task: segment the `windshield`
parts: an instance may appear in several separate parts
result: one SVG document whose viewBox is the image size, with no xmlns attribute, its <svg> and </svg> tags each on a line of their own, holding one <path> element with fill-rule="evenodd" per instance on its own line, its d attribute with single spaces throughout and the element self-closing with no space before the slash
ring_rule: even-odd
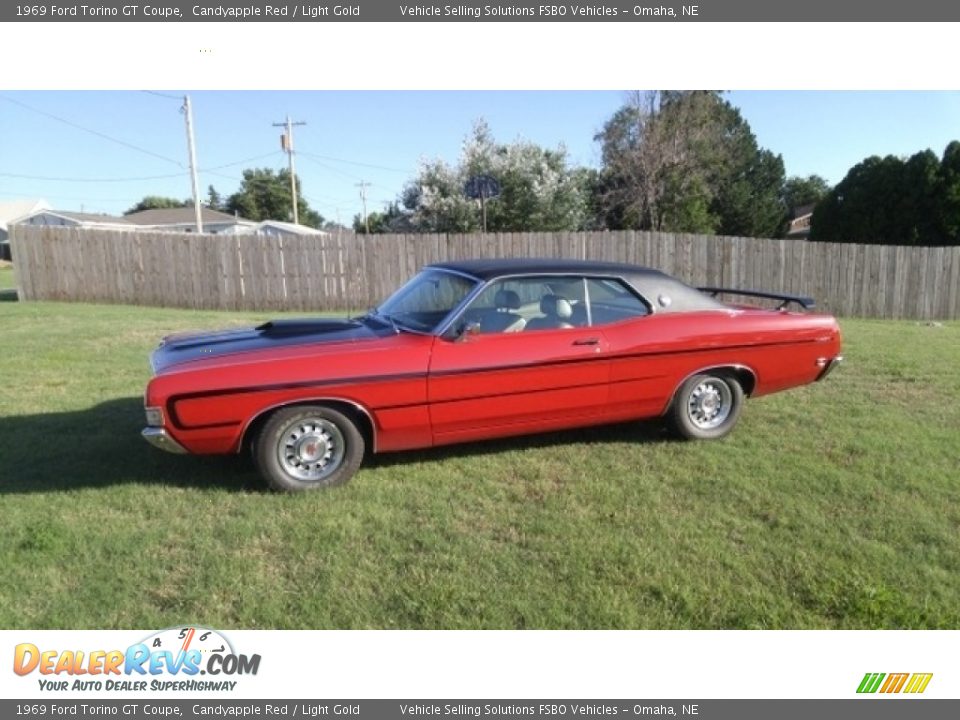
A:
<svg viewBox="0 0 960 720">
<path fill-rule="evenodd" d="M 417 275 L 397 291 L 376 309 L 377 314 L 405 328 L 423 332 L 433 331 L 466 297 L 477 285 L 479 281 L 453 273 L 435 269 L 426 269 Z"/>
</svg>

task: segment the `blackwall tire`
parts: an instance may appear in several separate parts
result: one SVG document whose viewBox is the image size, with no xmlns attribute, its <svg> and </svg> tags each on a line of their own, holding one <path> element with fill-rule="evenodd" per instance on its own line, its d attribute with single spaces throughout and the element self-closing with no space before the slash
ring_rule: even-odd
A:
<svg viewBox="0 0 960 720">
<path fill-rule="evenodd" d="M 688 439 L 718 439 L 728 434 L 735 426 L 739 418 L 744 401 L 744 392 L 738 381 L 730 375 L 719 373 L 700 373 L 685 381 L 678 391 L 668 413 L 668 421 L 674 431 L 682 437 Z"/>
<path fill-rule="evenodd" d="M 253 456 L 260 472 L 271 489 L 284 492 L 298 492 L 342 485 L 348 482 L 356 472 L 363 460 L 365 449 L 364 439 L 355 422 L 343 413 L 325 406 L 295 406 L 274 412 L 261 429 L 253 445 Z"/>
</svg>

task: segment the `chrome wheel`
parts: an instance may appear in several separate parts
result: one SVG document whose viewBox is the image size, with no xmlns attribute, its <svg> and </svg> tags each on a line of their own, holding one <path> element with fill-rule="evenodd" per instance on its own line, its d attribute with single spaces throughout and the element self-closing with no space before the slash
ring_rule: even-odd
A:
<svg viewBox="0 0 960 720">
<path fill-rule="evenodd" d="M 277 445 L 277 458 L 282 469 L 289 475 L 302 481 L 315 482 L 322 481 L 336 471 L 342 465 L 345 455 L 346 443 L 343 434 L 338 426 L 326 418 L 316 417 L 306 417 L 291 424 L 284 430 Z"/>
<path fill-rule="evenodd" d="M 723 379 L 712 377 L 700 382 L 693 388 L 688 397 L 687 406 L 687 414 L 690 421 L 696 428 L 703 430 L 710 430 L 716 428 L 724 423 L 730 414 L 733 404 L 733 395 L 729 386 Z"/>
</svg>

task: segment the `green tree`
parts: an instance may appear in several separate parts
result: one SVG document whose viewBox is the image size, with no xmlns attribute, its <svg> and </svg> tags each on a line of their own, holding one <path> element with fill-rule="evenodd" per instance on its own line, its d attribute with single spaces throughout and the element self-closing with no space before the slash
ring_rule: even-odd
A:
<svg viewBox="0 0 960 720">
<path fill-rule="evenodd" d="M 840 242 L 916 245 L 960 244 L 960 143 L 953 142 L 948 146 L 941 160 L 929 149 L 905 159 L 890 155 L 884 157 L 872 156 L 854 166 L 843 179 L 815 208 L 812 220 L 811 239 Z"/>
<path fill-rule="evenodd" d="M 277 172 L 269 167 L 243 170 L 243 180 L 239 190 L 227 198 L 226 211 L 254 221 L 273 220 L 292 222 L 292 200 L 289 171 L 284 169 Z M 322 227 L 324 220 L 321 215 L 309 207 L 308 202 L 303 198 L 299 178 L 297 178 L 298 208 L 300 224 L 316 228 Z"/>
<path fill-rule="evenodd" d="M 382 212 L 370 212 L 365 223 L 363 215 L 359 213 L 354 216 L 353 223 L 353 230 L 357 233 L 365 233 L 368 224 L 371 234 L 382 233 L 405 232 L 410 230 L 408 216 L 396 201 L 388 204 Z"/>
<path fill-rule="evenodd" d="M 814 174 L 806 177 L 792 176 L 786 180 L 783 190 L 784 203 L 788 211 L 792 213 L 798 208 L 809 205 L 815 205 L 826 197 L 831 189 L 829 183 L 821 176 Z"/>
<path fill-rule="evenodd" d="M 224 211 L 225 205 L 222 196 L 217 191 L 213 185 L 209 185 L 208 190 L 207 205 L 210 209 L 218 211 Z"/>
<path fill-rule="evenodd" d="M 599 202 L 609 227 L 762 236 L 775 236 L 783 229 L 786 212 L 782 197 L 784 173 L 782 157 L 760 148 L 745 119 L 719 93 L 702 91 L 680 92 L 661 91 L 635 94 L 613 115 L 596 138 L 602 145 L 602 172 L 598 188 Z"/>
<path fill-rule="evenodd" d="M 453 166 L 440 159 L 423 163 L 419 175 L 405 187 L 400 200 L 407 213 L 410 226 L 424 232 L 469 232 L 479 230 L 482 223 L 479 202 L 464 196 L 464 186 L 470 177 L 481 174 L 490 175 L 498 181 L 501 189 L 499 197 L 486 201 L 487 231 L 553 231 L 578 229 L 587 221 L 589 200 L 588 178 L 580 169 L 569 166 L 565 148 L 548 149 L 523 139 L 504 144 L 495 141 L 487 124 L 480 120 L 466 139 L 458 162 Z"/>
<path fill-rule="evenodd" d="M 945 150 L 941 162 L 938 174 L 939 191 L 938 214 L 940 226 L 946 243 L 954 245 L 960 244 L 960 141 L 952 141 Z"/>
<path fill-rule="evenodd" d="M 760 237 L 777 237 L 783 234 L 787 218 L 787 209 L 782 199 L 785 171 L 782 157 L 764 149 L 759 149 L 751 132 L 748 141 L 724 173 L 715 179 L 715 188 L 711 208 L 715 215 L 719 218 L 718 233 L 725 235 Z"/>
<path fill-rule="evenodd" d="M 192 201 L 180 200 L 172 198 L 160 196 L 150 196 L 145 196 L 145 197 L 135 205 L 124 212 L 124 215 L 128 215 L 145 210 L 152 209 L 157 209 L 178 208 L 192 206 Z"/>
</svg>

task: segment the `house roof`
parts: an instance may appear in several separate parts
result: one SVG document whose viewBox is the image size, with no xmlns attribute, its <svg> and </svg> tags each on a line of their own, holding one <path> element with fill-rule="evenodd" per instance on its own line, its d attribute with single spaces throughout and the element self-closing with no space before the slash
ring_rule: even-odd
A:
<svg viewBox="0 0 960 720">
<path fill-rule="evenodd" d="M 124 224 L 129 224 L 124 217 L 115 216 L 99 213 L 89 213 L 68 211 L 52 210 L 46 210 L 51 214 L 75 220 L 82 223 Z"/>
<path fill-rule="evenodd" d="M 253 229 L 254 232 L 258 232 L 265 227 L 272 227 L 289 234 L 304 235 L 313 235 L 318 236 L 331 234 L 330 233 L 304 225 L 274 220 L 264 220 L 257 224 Z"/>
<path fill-rule="evenodd" d="M 10 221 L 10 224 L 24 222 L 37 216 L 48 215 L 74 221 L 79 224 L 123 225 L 129 224 L 124 218 L 105 214 L 90 213 L 56 210 L 44 207 L 36 209 L 23 215 L 17 217 Z"/>
<path fill-rule="evenodd" d="M 178 208 L 157 208 L 144 210 L 123 216 L 127 222 L 136 225 L 166 225 L 191 224 L 195 222 L 194 208 L 191 206 Z M 214 210 L 204 206 L 201 210 L 201 219 L 204 224 L 225 223 L 247 224 L 253 222 L 242 218 Z"/>
<path fill-rule="evenodd" d="M 45 200 L 39 199 L 25 199 L 23 200 L 4 201 L 0 202 L 0 230 L 5 230 L 9 222 L 42 209 L 49 209 L 49 205 Z"/>
</svg>

